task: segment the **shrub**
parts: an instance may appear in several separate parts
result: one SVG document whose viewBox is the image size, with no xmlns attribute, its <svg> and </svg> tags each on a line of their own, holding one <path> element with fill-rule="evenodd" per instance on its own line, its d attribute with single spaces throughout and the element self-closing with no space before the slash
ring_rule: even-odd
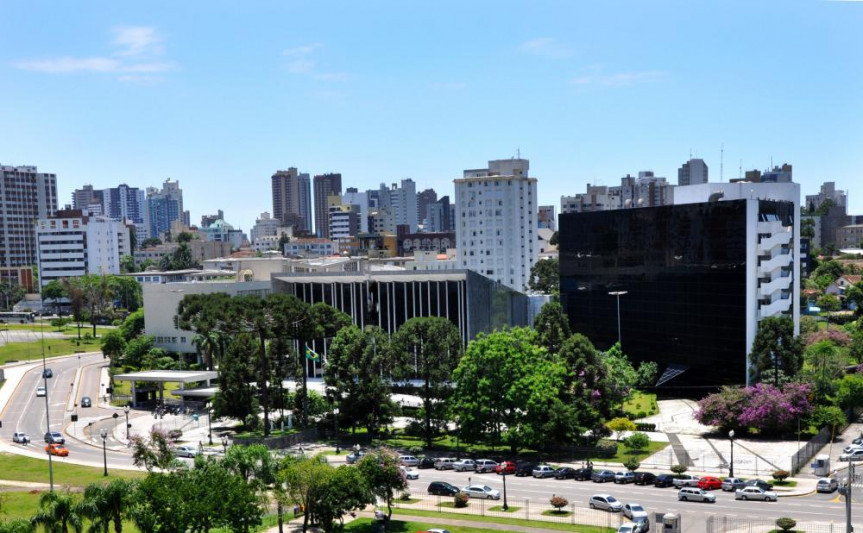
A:
<svg viewBox="0 0 863 533">
<path fill-rule="evenodd" d="M 423 448 L 420 446 L 411 446 L 409 449 L 410 454 L 416 456 L 417 456 L 423 452 Z"/>
<path fill-rule="evenodd" d="M 411 493 L 406 491 L 401 493 L 400 498 L 403 501 L 409 501 L 411 498 Z"/>
<path fill-rule="evenodd" d="M 408 422 L 403 430 L 405 435 L 409 436 L 418 437 L 424 435 L 424 428 L 423 424 L 415 420 L 411 420 L 413 421 Z"/>
<path fill-rule="evenodd" d="M 788 531 L 795 527 L 797 523 L 794 519 L 787 517 L 780 517 L 775 522 L 776 526 L 780 528 L 783 531 Z"/>
<path fill-rule="evenodd" d="M 468 506 L 469 500 L 469 496 L 466 494 L 460 492 L 454 495 L 454 508 L 464 508 Z"/>
<path fill-rule="evenodd" d="M 783 470 L 777 470 L 772 473 L 772 475 L 773 479 L 779 481 L 783 481 L 790 476 L 790 472 Z"/>
<path fill-rule="evenodd" d="M 636 414 L 636 418 L 640 419 L 645 417 L 648 416 L 646 412 L 644 411 L 640 411 Z"/>
<path fill-rule="evenodd" d="M 682 474 L 688 470 L 687 466 L 680 464 L 679 464 L 672 466 L 670 469 L 673 473 L 678 474 Z"/>
<path fill-rule="evenodd" d="M 564 507 L 568 505 L 569 503 L 567 499 L 561 496 L 553 495 L 550 499 L 551 506 L 555 508 L 558 512 Z"/>
<path fill-rule="evenodd" d="M 624 444 L 631 449 L 643 449 L 649 446 L 650 441 L 648 436 L 644 433 L 636 432 L 631 435 L 626 439 L 624 440 Z"/>
<path fill-rule="evenodd" d="M 640 464 L 640 463 L 635 457 L 631 457 L 628 459 L 623 464 L 623 466 L 628 470 L 633 472 L 639 468 Z"/>
<path fill-rule="evenodd" d="M 652 423 L 647 423 L 641 422 L 636 424 L 636 431 L 645 432 L 652 432 L 656 431 L 656 424 Z"/>
<path fill-rule="evenodd" d="M 179 429 L 173 429 L 169 431 L 168 430 L 167 437 L 170 439 L 175 441 L 182 437 L 183 432 Z"/>
<path fill-rule="evenodd" d="M 627 418 L 622 417 L 618 417 L 613 419 L 604 425 L 610 430 L 617 433 L 617 440 L 620 441 L 623 432 L 629 431 L 633 431 L 636 429 L 636 425 L 632 421 Z"/>
<path fill-rule="evenodd" d="M 612 457 L 617 454 L 618 448 L 618 444 L 611 442 L 601 442 L 596 448 L 596 455 L 603 458 L 608 458 Z"/>
</svg>

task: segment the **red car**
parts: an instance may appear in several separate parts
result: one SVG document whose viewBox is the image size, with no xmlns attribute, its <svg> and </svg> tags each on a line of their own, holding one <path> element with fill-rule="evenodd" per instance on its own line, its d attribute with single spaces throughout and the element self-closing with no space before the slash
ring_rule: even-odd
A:
<svg viewBox="0 0 863 533">
<path fill-rule="evenodd" d="M 515 462 L 509 461 L 504 461 L 499 463 L 495 470 L 498 475 L 506 474 L 507 475 L 511 475 L 515 474 L 516 470 L 516 466 Z"/>
<path fill-rule="evenodd" d="M 706 476 L 699 479 L 697 486 L 698 487 L 705 490 L 711 490 L 720 489 L 722 485 L 722 481 L 718 477 L 710 476 Z"/>
</svg>

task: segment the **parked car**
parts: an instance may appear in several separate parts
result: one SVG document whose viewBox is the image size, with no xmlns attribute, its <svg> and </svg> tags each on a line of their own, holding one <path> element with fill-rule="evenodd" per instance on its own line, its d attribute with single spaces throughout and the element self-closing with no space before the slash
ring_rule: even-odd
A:
<svg viewBox="0 0 863 533">
<path fill-rule="evenodd" d="M 847 454 L 852 452 L 856 450 L 863 449 L 863 445 L 852 444 L 848 446 L 847 446 L 843 449 L 843 453 Z"/>
<path fill-rule="evenodd" d="M 66 457 L 69 455 L 69 451 L 66 447 L 61 444 L 56 443 L 52 443 L 45 447 L 46 452 L 50 454 L 55 456 Z"/>
<path fill-rule="evenodd" d="M 367 453 L 362 450 L 357 450 L 346 456 L 346 464 L 354 464 Z"/>
<path fill-rule="evenodd" d="M 533 469 L 532 474 L 533 478 L 540 478 L 553 477 L 555 474 L 555 469 L 548 465 L 540 465 Z"/>
<path fill-rule="evenodd" d="M 775 492 L 764 490 L 755 486 L 747 486 L 746 488 L 735 490 L 735 500 L 751 500 L 772 501 L 777 502 L 778 498 Z"/>
<path fill-rule="evenodd" d="M 722 490 L 728 492 L 735 491 L 742 488 L 746 486 L 746 482 L 740 478 L 728 477 L 723 480 L 721 487 Z"/>
<path fill-rule="evenodd" d="M 817 483 L 816 487 L 816 491 L 820 493 L 821 492 L 831 493 L 837 490 L 838 486 L 838 481 L 834 478 L 820 478 Z"/>
<path fill-rule="evenodd" d="M 36 396 L 39 397 L 44 397 L 47 395 L 47 391 L 45 387 L 41 385 L 36 387 Z"/>
<path fill-rule="evenodd" d="M 499 463 L 495 470 L 498 475 L 511 475 L 516 473 L 516 463 L 511 461 L 504 461 Z"/>
<path fill-rule="evenodd" d="M 614 480 L 615 472 L 608 470 L 600 470 L 598 471 L 594 471 L 591 477 L 591 480 L 596 483 L 603 483 L 611 481 L 612 483 Z"/>
<path fill-rule="evenodd" d="M 65 440 L 61 433 L 56 431 L 50 431 L 45 433 L 45 437 L 44 438 L 46 443 L 51 444 L 65 444 Z"/>
<path fill-rule="evenodd" d="M 852 451 L 853 452 L 842 454 L 839 458 L 840 461 L 858 461 L 863 460 L 863 448 Z"/>
<path fill-rule="evenodd" d="M 84 408 L 88 408 L 92 407 L 92 399 L 88 396 L 83 396 L 81 399 L 81 407 Z"/>
<path fill-rule="evenodd" d="M 501 496 L 501 492 L 485 485 L 480 485 L 475 485 L 467 486 L 461 489 L 462 493 L 466 494 L 472 498 L 487 499 L 499 500 Z"/>
<path fill-rule="evenodd" d="M 182 445 L 173 447 L 174 454 L 178 457 L 193 458 L 200 454 L 200 450 L 198 447 L 186 445 Z"/>
<path fill-rule="evenodd" d="M 768 491 L 774 488 L 772 484 L 762 480 L 757 479 L 753 479 L 746 482 L 746 486 L 754 486 L 766 491 Z"/>
<path fill-rule="evenodd" d="M 717 477 L 713 476 L 704 476 L 697 482 L 697 487 L 707 490 L 714 490 L 722 488 L 722 480 Z"/>
<path fill-rule="evenodd" d="M 518 477 L 531 476 L 534 469 L 539 465 L 537 463 L 529 462 L 525 462 L 521 463 L 517 463 L 515 472 L 514 476 Z"/>
<path fill-rule="evenodd" d="M 598 494 L 591 496 L 588 503 L 590 508 L 604 510 L 611 512 L 621 512 L 623 505 L 615 498 L 608 494 Z"/>
<path fill-rule="evenodd" d="M 489 459 L 478 459 L 476 462 L 475 471 L 478 473 L 487 473 L 496 472 L 498 464 L 497 462 Z"/>
<path fill-rule="evenodd" d="M 476 462 L 471 459 L 461 459 L 463 460 L 455 461 L 452 465 L 452 469 L 458 472 L 475 471 L 476 467 Z"/>
<path fill-rule="evenodd" d="M 434 468 L 435 460 L 429 457 L 422 457 L 419 461 L 417 468 L 422 469 Z"/>
<path fill-rule="evenodd" d="M 696 487 L 700 479 L 698 476 L 687 474 L 680 474 L 675 476 L 674 475 L 673 485 L 678 488 L 685 487 Z"/>
<path fill-rule="evenodd" d="M 661 474 L 656 477 L 654 482 L 654 486 L 658 488 L 670 487 L 674 485 L 673 484 L 675 477 L 673 474 Z"/>
<path fill-rule="evenodd" d="M 644 521 L 649 520 L 648 514 L 644 508 L 640 504 L 634 503 L 628 503 L 623 506 L 623 516 L 624 516 L 634 522 L 640 522 Z"/>
<path fill-rule="evenodd" d="M 452 496 L 459 493 L 459 489 L 455 486 L 449 483 L 441 481 L 435 481 L 430 483 L 428 487 L 427 491 L 429 495 Z"/>
<path fill-rule="evenodd" d="M 857 445 L 863 445 L 863 435 L 861 435 L 861 436 L 852 440 L 852 444 Z"/>
<path fill-rule="evenodd" d="M 570 467 L 563 467 L 555 470 L 554 475 L 555 479 L 574 479 L 576 470 Z"/>
<path fill-rule="evenodd" d="M 649 522 L 626 522 L 617 529 L 617 533 L 643 533 L 649 530 L 643 528 L 648 524 L 649 526 Z"/>
<path fill-rule="evenodd" d="M 30 443 L 30 438 L 27 433 L 19 432 L 15 432 L 12 439 L 14 443 L 26 444 Z"/>
<path fill-rule="evenodd" d="M 407 480 L 415 480 L 419 479 L 420 474 L 416 468 L 408 467 L 402 465 L 399 467 L 404 473 Z"/>
<path fill-rule="evenodd" d="M 453 469 L 453 466 L 456 461 L 456 458 L 438 458 L 435 462 L 434 468 L 437 470 L 449 470 Z"/>
<path fill-rule="evenodd" d="M 416 457 L 409 455 L 403 455 L 398 457 L 399 461 L 401 465 L 405 466 L 414 467 L 419 465 L 419 461 Z"/>
<path fill-rule="evenodd" d="M 583 467 L 585 468 L 580 468 L 575 471 L 574 479 L 578 481 L 582 481 L 591 480 L 593 472 L 593 467 Z"/>
<path fill-rule="evenodd" d="M 715 495 L 707 492 L 702 489 L 695 487 L 683 487 L 678 492 L 678 500 L 683 501 L 691 501 L 715 503 L 716 499 Z"/>
<path fill-rule="evenodd" d="M 654 484 L 657 477 L 655 474 L 648 472 L 635 472 L 634 484 L 639 485 L 650 485 Z"/>
<path fill-rule="evenodd" d="M 46 379 L 49 379 L 53 377 L 53 372 L 51 368 L 45 368 L 42 373 L 42 377 Z"/>
<path fill-rule="evenodd" d="M 616 484 L 625 484 L 634 482 L 635 476 L 633 472 L 627 471 L 625 472 L 619 472 L 615 473 L 614 482 Z"/>
</svg>

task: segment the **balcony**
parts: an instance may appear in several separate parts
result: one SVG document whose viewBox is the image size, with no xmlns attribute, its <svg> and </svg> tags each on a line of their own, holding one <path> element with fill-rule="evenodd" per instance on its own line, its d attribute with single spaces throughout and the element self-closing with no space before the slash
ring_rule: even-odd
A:
<svg viewBox="0 0 863 533">
<path fill-rule="evenodd" d="M 779 232 L 774 234 L 767 238 L 761 240 L 757 249 L 759 254 L 766 254 L 778 246 L 790 244 L 792 238 L 792 234 L 789 227 L 789 230 Z"/>
<path fill-rule="evenodd" d="M 791 285 L 792 279 L 789 275 L 785 277 L 779 277 L 766 283 L 762 283 L 759 288 L 759 292 L 758 294 L 759 298 L 765 298 L 773 294 L 778 290 L 788 290 Z"/>
<path fill-rule="evenodd" d="M 771 259 L 761 262 L 758 268 L 758 276 L 764 276 L 770 274 L 779 269 L 788 267 L 792 262 L 793 257 L 791 253 L 784 253 L 776 256 Z"/>
<path fill-rule="evenodd" d="M 774 316 L 787 311 L 791 308 L 792 298 L 788 298 L 786 299 L 779 299 L 769 304 L 759 306 L 759 320 L 769 317 Z"/>
</svg>

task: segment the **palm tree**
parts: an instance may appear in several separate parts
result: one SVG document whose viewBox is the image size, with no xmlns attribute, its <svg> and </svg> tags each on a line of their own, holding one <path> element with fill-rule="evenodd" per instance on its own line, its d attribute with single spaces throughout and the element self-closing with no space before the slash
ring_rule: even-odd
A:
<svg viewBox="0 0 863 533">
<path fill-rule="evenodd" d="M 78 331 L 78 338 L 81 339 L 81 329 L 83 316 L 84 298 L 84 290 L 80 278 L 75 277 L 73 278 L 61 278 L 61 283 L 69 300 L 70 307 L 72 315 L 76 323 Z"/>
<path fill-rule="evenodd" d="M 50 491 L 42 494 L 39 500 L 39 511 L 31 519 L 31 523 L 35 526 L 42 525 L 47 533 L 69 533 L 70 526 L 77 533 L 81 533 L 83 529 L 83 520 L 73 496 L 67 492 Z"/>
<path fill-rule="evenodd" d="M 214 359 L 220 358 L 223 352 L 226 342 L 227 337 L 219 331 L 205 331 L 194 336 L 192 343 L 195 347 L 203 363 L 209 371 L 214 369 Z"/>
<path fill-rule="evenodd" d="M 131 505 L 131 501 L 136 489 L 136 485 L 134 481 L 122 479 L 115 479 L 107 484 L 92 484 L 86 487 L 84 494 L 84 498 L 79 507 L 80 513 L 91 520 L 90 533 L 108 533 L 110 527 L 113 523 L 114 533 L 122 533 L 122 521 Z"/>
</svg>

